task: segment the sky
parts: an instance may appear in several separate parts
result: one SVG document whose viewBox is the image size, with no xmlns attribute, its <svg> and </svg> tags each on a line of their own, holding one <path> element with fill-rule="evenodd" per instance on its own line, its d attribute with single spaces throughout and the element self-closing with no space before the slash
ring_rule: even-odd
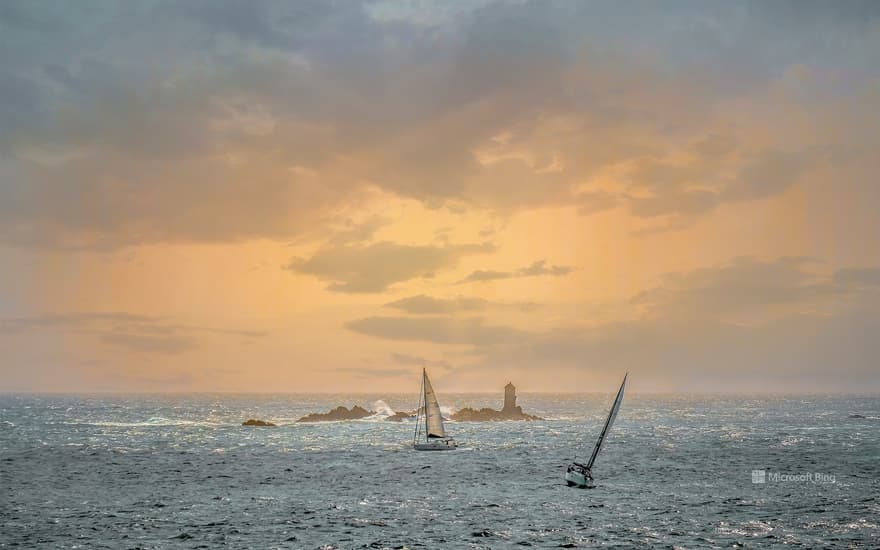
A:
<svg viewBox="0 0 880 550">
<path fill-rule="evenodd" d="M 427 367 L 438 391 L 498 391 L 510 379 L 523 392 L 612 392 L 626 370 L 636 392 L 880 392 L 880 3 L 869 1 L 575 1 L 356 2 L 5 0 L 0 12 L 0 391 L 249 392 L 417 392 L 420 368 Z"/>
</svg>

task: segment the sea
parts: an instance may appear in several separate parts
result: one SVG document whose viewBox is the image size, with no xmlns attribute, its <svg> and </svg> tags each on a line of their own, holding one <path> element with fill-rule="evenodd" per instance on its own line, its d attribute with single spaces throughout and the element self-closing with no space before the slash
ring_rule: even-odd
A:
<svg viewBox="0 0 880 550">
<path fill-rule="evenodd" d="M 406 549 L 425 548 L 764 548 L 880 548 L 880 397 L 816 395 L 628 395 L 593 469 L 596 489 L 568 488 L 562 480 L 567 463 L 589 457 L 614 395 L 608 394 L 521 394 L 518 400 L 524 411 L 546 419 L 532 422 L 446 423 L 461 447 L 452 452 L 417 452 L 412 449 L 414 422 L 391 423 L 383 420 L 393 410 L 414 410 L 415 395 L 180 394 L 164 395 L 40 395 L 0 394 L 0 548 L 108 548 L 119 549 L 200 548 Z M 377 414 L 363 420 L 313 424 L 295 423 L 300 416 L 341 406 L 363 405 Z M 465 406 L 500 408 L 500 394 L 439 394 L 445 414 Z M 277 422 L 276 428 L 241 427 L 248 417 Z"/>
</svg>

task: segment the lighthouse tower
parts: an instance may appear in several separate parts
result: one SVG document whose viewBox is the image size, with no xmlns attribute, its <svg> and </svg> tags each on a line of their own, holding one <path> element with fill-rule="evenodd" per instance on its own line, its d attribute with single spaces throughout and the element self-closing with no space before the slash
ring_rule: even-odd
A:
<svg viewBox="0 0 880 550">
<path fill-rule="evenodd" d="M 515 387 L 510 381 L 505 387 L 505 392 L 504 403 L 503 407 L 502 412 L 511 412 L 511 413 L 516 411 L 516 398 Z"/>
</svg>

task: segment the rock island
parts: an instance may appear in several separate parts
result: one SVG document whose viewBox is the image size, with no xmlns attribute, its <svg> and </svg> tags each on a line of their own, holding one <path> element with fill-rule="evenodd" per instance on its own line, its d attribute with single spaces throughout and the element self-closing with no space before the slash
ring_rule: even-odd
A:
<svg viewBox="0 0 880 550">
<path fill-rule="evenodd" d="M 311 422 L 325 422 L 334 421 L 355 420 L 368 417 L 376 414 L 355 404 L 350 410 L 343 406 L 339 406 L 326 413 L 311 413 L 297 420 L 298 423 Z"/>
<path fill-rule="evenodd" d="M 276 424 L 271 422 L 258 419 L 249 419 L 242 423 L 242 426 L 270 427 L 276 427 Z"/>
<path fill-rule="evenodd" d="M 515 386 L 509 382 L 505 387 L 504 405 L 500 411 L 489 408 L 483 408 L 478 410 L 468 407 L 459 410 L 451 415 L 451 419 L 457 421 L 494 421 L 517 420 L 542 420 L 542 418 L 524 413 L 521 407 L 516 404 L 516 399 Z"/>
</svg>

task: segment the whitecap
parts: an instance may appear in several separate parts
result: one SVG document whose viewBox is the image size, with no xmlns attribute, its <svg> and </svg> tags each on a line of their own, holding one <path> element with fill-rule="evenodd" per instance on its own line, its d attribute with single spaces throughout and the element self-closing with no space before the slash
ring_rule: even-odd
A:
<svg viewBox="0 0 880 550">
<path fill-rule="evenodd" d="M 85 421 L 75 422 L 75 424 L 80 424 L 103 427 L 117 427 L 121 428 L 142 427 L 156 427 L 179 426 L 198 426 L 207 427 L 220 425 L 220 424 L 212 422 L 185 420 L 181 419 L 170 419 L 162 417 L 152 417 L 144 421 L 134 422 L 100 421 L 95 421 L 91 422 Z"/>
<path fill-rule="evenodd" d="M 376 400 L 373 405 L 373 410 L 376 412 L 376 416 L 381 416 L 385 417 L 392 416 L 395 412 L 385 401 L 381 400 Z"/>
</svg>

